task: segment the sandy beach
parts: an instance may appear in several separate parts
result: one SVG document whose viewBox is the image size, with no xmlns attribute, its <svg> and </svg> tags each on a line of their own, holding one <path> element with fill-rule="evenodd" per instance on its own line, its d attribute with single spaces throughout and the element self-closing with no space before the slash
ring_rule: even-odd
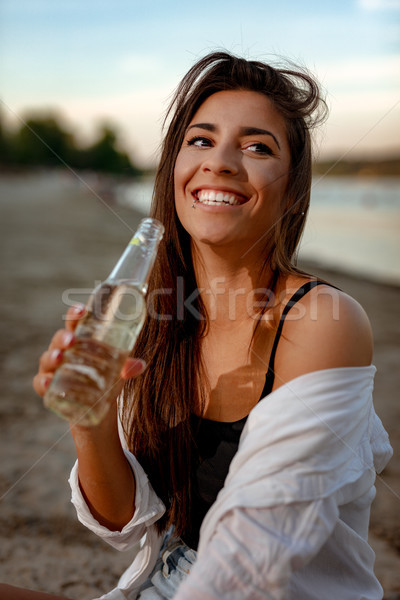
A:
<svg viewBox="0 0 400 600">
<path fill-rule="evenodd" d="M 1 215 L 0 234 L 2 265 L 2 310 L 0 343 L 2 392 L 0 402 L 0 581 L 61 594 L 76 600 L 90 600 L 115 586 L 121 571 L 131 562 L 132 554 L 114 551 L 79 524 L 70 501 L 70 492 L 67 480 L 75 455 L 67 424 L 43 408 L 41 400 L 32 389 L 31 381 L 37 369 L 38 360 L 56 329 L 63 326 L 62 318 L 69 302 L 85 301 L 91 288 L 106 276 L 128 241 L 141 216 L 132 210 L 103 200 L 109 198 L 108 189 L 97 178 L 87 176 L 86 183 L 67 172 L 29 175 L 1 175 L 0 180 Z M 365 308 L 371 320 L 375 338 L 374 364 L 377 368 L 375 395 L 376 409 L 390 435 L 395 454 L 384 473 L 377 480 L 377 497 L 373 505 L 370 542 L 376 553 L 376 573 L 384 588 L 386 600 L 400 599 L 400 414 L 398 398 L 400 386 L 400 288 L 377 284 L 367 280 L 313 267 L 312 272 L 324 277 L 357 299 Z"/>
</svg>

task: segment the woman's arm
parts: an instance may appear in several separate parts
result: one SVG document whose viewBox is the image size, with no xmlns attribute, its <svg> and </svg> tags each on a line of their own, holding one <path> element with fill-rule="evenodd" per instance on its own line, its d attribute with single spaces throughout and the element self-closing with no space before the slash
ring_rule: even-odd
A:
<svg viewBox="0 0 400 600">
<path fill-rule="evenodd" d="M 79 467 L 79 480 L 82 493 L 95 519 L 103 526 L 114 531 L 120 531 L 131 519 L 135 510 L 135 478 L 122 449 L 118 431 L 117 412 L 117 404 L 116 400 L 104 420 L 97 427 L 84 427 L 77 425 L 70 426 L 77 452 Z M 68 311 L 66 318 L 66 329 L 56 332 L 47 351 L 41 357 L 39 370 L 33 381 L 34 387 L 38 394 L 43 396 L 53 377 L 55 371 L 62 361 L 63 352 L 73 345 L 75 329 L 85 309 L 81 307 L 74 307 Z M 121 374 L 119 385 L 115 390 L 115 399 L 121 390 L 125 379 L 139 375 L 144 370 L 144 364 L 141 360 L 128 359 Z"/>
<path fill-rule="evenodd" d="M 231 510 L 219 523 L 215 534 L 207 546 L 207 550 L 197 561 L 191 569 L 190 576 L 179 588 L 174 600 L 286 600 L 289 596 L 289 584 L 292 573 L 300 569 L 314 557 L 334 528 L 338 512 L 334 502 L 330 498 L 313 502 L 303 502 L 286 506 L 276 506 L 268 509 L 244 508 Z"/>
<path fill-rule="evenodd" d="M 76 448 L 78 461 L 79 483 L 82 494 L 94 518 L 103 526 L 112 531 L 120 531 L 131 519 L 135 511 L 135 482 L 133 472 L 125 457 L 118 434 L 117 415 L 117 407 L 115 402 L 115 407 L 111 408 L 103 421 L 97 427 L 89 427 L 71 426 L 71 431 Z"/>
</svg>

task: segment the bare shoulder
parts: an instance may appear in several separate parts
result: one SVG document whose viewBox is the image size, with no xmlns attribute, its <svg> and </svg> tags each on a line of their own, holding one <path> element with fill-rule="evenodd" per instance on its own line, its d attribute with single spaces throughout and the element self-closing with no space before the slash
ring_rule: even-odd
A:
<svg viewBox="0 0 400 600">
<path fill-rule="evenodd" d="M 285 320 L 276 355 L 275 366 L 275 388 L 306 372 L 339 367 L 366 366 L 371 364 L 373 349 L 372 331 L 369 320 L 362 306 L 354 299 L 345 293 L 328 285 L 318 285 L 311 290 L 289 310 Z"/>
</svg>

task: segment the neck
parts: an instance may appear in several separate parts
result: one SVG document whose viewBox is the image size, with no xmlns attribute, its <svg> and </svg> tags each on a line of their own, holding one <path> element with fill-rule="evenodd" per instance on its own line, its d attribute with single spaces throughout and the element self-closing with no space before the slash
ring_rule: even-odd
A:
<svg viewBox="0 0 400 600">
<path fill-rule="evenodd" d="M 209 327 L 230 327 L 233 323 L 238 324 L 245 321 L 254 324 L 261 302 L 267 296 L 273 273 L 268 265 L 263 268 L 262 258 L 249 254 L 243 257 L 243 253 L 227 250 L 217 250 L 208 246 L 203 249 L 193 248 L 193 260 L 198 287 L 209 318 Z"/>
</svg>

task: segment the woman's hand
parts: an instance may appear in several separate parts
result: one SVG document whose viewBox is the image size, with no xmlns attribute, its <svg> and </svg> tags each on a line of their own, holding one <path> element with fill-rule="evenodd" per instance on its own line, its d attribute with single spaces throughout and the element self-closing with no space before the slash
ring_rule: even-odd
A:
<svg viewBox="0 0 400 600">
<path fill-rule="evenodd" d="M 78 304 L 68 309 L 66 316 L 66 327 L 57 331 L 54 335 L 47 350 L 40 357 L 38 372 L 33 379 L 33 386 L 38 395 L 43 397 L 52 380 L 55 372 L 62 362 L 64 351 L 71 347 L 74 343 L 75 337 L 74 333 L 79 322 L 85 313 L 85 306 Z M 143 360 L 134 358 L 128 358 L 123 367 L 121 374 L 123 380 L 138 376 L 144 371 L 146 365 Z"/>
<path fill-rule="evenodd" d="M 47 350 L 41 355 L 39 363 L 39 368 L 38 372 L 33 379 L 33 387 L 38 394 L 43 397 L 52 380 L 55 372 L 63 360 L 63 352 L 72 346 L 75 340 L 74 332 L 79 321 L 85 313 L 85 307 L 78 304 L 68 310 L 66 317 L 66 327 L 57 331 L 54 335 Z"/>
</svg>

